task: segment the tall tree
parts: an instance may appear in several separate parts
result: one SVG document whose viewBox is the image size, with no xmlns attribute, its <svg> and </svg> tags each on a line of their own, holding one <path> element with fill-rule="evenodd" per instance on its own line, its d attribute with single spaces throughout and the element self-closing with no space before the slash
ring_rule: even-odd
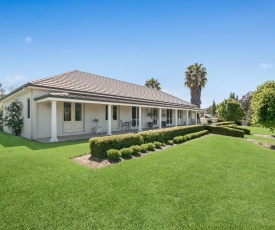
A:
<svg viewBox="0 0 275 230">
<path fill-rule="evenodd" d="M 211 108 L 211 115 L 214 116 L 216 115 L 216 109 L 217 109 L 215 101 L 213 99 L 213 102 Z"/>
<path fill-rule="evenodd" d="M 236 100 L 232 98 L 228 99 L 226 99 L 221 103 L 217 106 L 217 111 L 218 117 L 226 121 L 240 121 L 245 115 L 245 113 L 240 103 Z"/>
<path fill-rule="evenodd" d="M 262 85 L 258 86 L 256 91 L 253 94 L 253 96 L 251 104 L 253 112 L 252 119 L 253 117 L 253 123 L 257 125 L 260 125 L 266 128 L 268 128 L 273 132 L 275 128 L 275 81 L 267 81 Z"/>
<path fill-rule="evenodd" d="M 160 83 L 159 84 L 158 79 L 152 78 L 150 79 L 145 82 L 145 86 L 147 86 L 147 87 L 159 90 L 161 90 Z"/>
<path fill-rule="evenodd" d="M 207 81 L 206 74 L 207 76 L 206 68 L 201 66 L 203 65 L 201 64 L 196 63 L 193 65 L 188 66 L 186 71 L 185 74 L 185 87 L 186 85 L 189 89 L 190 87 L 191 95 L 191 103 L 196 105 L 199 109 L 200 108 L 201 102 L 201 91 L 203 87 L 205 87 Z"/>
<path fill-rule="evenodd" d="M 234 99 L 238 101 L 238 96 L 236 93 L 236 96 L 234 92 L 230 92 L 229 99 Z"/>
<path fill-rule="evenodd" d="M 253 94 L 252 90 L 251 92 L 250 90 L 249 92 L 242 96 L 242 97 L 239 101 L 241 104 L 246 113 L 247 113 L 250 107 Z"/>
</svg>

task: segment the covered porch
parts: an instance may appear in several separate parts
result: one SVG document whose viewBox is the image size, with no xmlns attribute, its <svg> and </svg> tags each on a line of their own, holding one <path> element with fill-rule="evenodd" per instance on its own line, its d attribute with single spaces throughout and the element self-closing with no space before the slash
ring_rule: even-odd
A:
<svg viewBox="0 0 275 230">
<path fill-rule="evenodd" d="M 197 117 L 198 109 L 192 109 L 176 107 L 172 105 L 167 107 L 155 105 L 139 104 L 130 104 L 118 102 L 107 102 L 57 97 L 48 97 L 37 100 L 37 117 L 36 140 L 42 142 L 52 142 L 73 140 L 88 139 L 92 137 L 99 136 L 138 132 L 145 130 L 186 125 L 197 124 Z"/>
</svg>

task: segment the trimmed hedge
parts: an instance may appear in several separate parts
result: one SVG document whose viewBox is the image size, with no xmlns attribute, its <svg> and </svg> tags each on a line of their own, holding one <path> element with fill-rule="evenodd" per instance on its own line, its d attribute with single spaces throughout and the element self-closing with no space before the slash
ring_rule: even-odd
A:
<svg viewBox="0 0 275 230">
<path fill-rule="evenodd" d="M 89 141 L 91 154 L 93 157 L 102 158 L 106 158 L 107 156 L 107 151 L 110 149 L 120 149 L 129 147 L 133 145 L 140 145 L 144 142 L 143 141 L 141 136 L 136 134 L 124 134 L 120 135 L 108 136 L 103 137 L 91 138 Z"/>
<path fill-rule="evenodd" d="M 217 121 L 216 126 L 222 126 L 231 125 L 235 124 L 235 121 L 227 121 L 223 122 L 218 122 Z"/>
<path fill-rule="evenodd" d="M 133 149 L 131 148 L 122 148 L 121 150 L 120 148 L 121 156 L 124 157 L 130 157 L 132 155 L 133 151 Z"/>
<path fill-rule="evenodd" d="M 244 131 L 231 128 L 222 126 L 223 127 L 219 126 L 205 126 L 206 129 L 210 132 L 215 134 L 228 136 L 239 137 L 243 138 L 244 136 Z"/>
<path fill-rule="evenodd" d="M 167 143 L 169 140 L 173 140 L 173 138 L 178 136 L 185 135 L 187 134 L 205 130 L 204 126 L 198 125 L 191 125 L 193 126 L 189 126 L 175 127 L 157 130 L 140 132 L 138 135 L 140 135 L 145 143 L 149 143 L 157 141 L 158 142 L 163 142 Z"/>
<path fill-rule="evenodd" d="M 173 142 L 179 144 L 192 139 L 200 137 L 209 133 L 209 131 L 208 130 L 204 130 L 202 131 L 193 133 L 182 136 L 180 136 L 173 138 Z"/>
<path fill-rule="evenodd" d="M 132 154 L 134 155 L 138 155 L 139 152 L 141 152 L 141 146 L 135 145 L 134 145 L 130 147 L 133 151 Z"/>
<path fill-rule="evenodd" d="M 234 125 L 226 125 L 226 127 L 227 127 L 240 130 L 244 131 L 244 134 L 251 135 L 251 133 L 249 129 L 241 127 Z"/>
</svg>

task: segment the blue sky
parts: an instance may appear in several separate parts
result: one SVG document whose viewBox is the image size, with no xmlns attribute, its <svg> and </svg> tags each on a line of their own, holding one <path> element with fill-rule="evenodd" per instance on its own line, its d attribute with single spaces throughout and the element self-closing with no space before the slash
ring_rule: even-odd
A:
<svg viewBox="0 0 275 230">
<path fill-rule="evenodd" d="M 43 1 L 4 1 L 0 0 L 0 81 L 6 88 L 12 85 L 20 85 L 33 80 L 77 69 L 83 71 L 110 77 L 143 85 L 147 79 L 154 77 L 159 80 L 164 91 L 180 98 L 190 101 L 190 90 L 184 86 L 184 73 L 187 67 L 195 62 L 202 63 L 207 69 L 208 82 L 202 93 L 202 108 L 207 107 L 212 104 L 213 99 L 218 103 L 229 96 L 230 91 L 241 96 L 268 80 L 275 80 L 275 0 L 219 0 L 175 1 L 171 0 L 107 1 L 55 1 L 51 0 Z"/>
</svg>

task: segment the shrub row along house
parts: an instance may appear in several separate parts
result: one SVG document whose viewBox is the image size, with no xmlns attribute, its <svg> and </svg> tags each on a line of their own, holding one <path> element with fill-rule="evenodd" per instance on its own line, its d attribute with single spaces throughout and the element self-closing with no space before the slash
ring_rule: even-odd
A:
<svg viewBox="0 0 275 230">
<path fill-rule="evenodd" d="M 197 123 L 197 113 L 201 110 L 194 105 L 183 100 L 158 90 L 135 84 L 96 75 L 79 71 L 77 70 L 27 83 L 0 99 L 5 108 L 13 101 L 17 99 L 23 103 L 22 116 L 24 117 L 23 122 L 22 136 L 29 139 L 39 140 L 41 138 L 48 138 L 52 142 L 58 141 L 58 137 L 85 134 L 101 131 L 109 135 L 116 131 L 132 127 L 138 131 L 151 127 L 156 128 L 161 128 L 165 125 L 172 127 L 173 126 L 188 125 Z M 4 127 L 4 132 L 10 132 L 8 128 Z M 126 124 L 131 126 L 123 126 Z"/>
</svg>

